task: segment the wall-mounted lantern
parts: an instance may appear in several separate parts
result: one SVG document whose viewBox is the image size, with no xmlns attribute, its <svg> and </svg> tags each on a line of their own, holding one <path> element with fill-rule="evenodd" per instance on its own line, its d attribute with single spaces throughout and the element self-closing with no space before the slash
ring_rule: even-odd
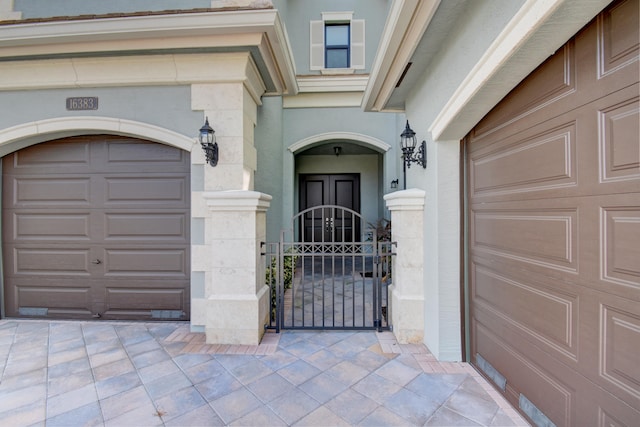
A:
<svg viewBox="0 0 640 427">
<path fill-rule="evenodd" d="M 417 141 L 415 136 L 415 132 L 411 129 L 407 120 L 405 129 L 401 134 L 401 139 L 400 143 L 403 154 L 403 159 L 408 169 L 412 163 L 418 163 L 424 168 L 426 168 L 426 142 L 423 140 L 415 154 L 414 153 Z"/>
<path fill-rule="evenodd" d="M 426 141 L 423 140 L 416 151 L 417 140 L 415 136 L 415 132 L 411 129 L 407 120 L 405 129 L 401 134 L 400 146 L 402 150 L 404 181 L 404 187 L 406 190 L 406 169 L 411 167 L 411 163 L 417 163 L 426 169 L 427 160 L 426 157 Z"/>
<path fill-rule="evenodd" d="M 391 181 L 390 185 L 391 189 L 397 189 L 399 181 L 398 179 L 395 179 Z"/>
<path fill-rule="evenodd" d="M 215 131 L 210 125 L 208 121 L 208 117 L 206 117 L 205 124 L 200 128 L 199 133 L 199 140 L 201 144 L 203 150 L 205 154 L 206 162 L 212 166 L 216 166 L 218 161 L 218 147 L 215 136 Z"/>
</svg>

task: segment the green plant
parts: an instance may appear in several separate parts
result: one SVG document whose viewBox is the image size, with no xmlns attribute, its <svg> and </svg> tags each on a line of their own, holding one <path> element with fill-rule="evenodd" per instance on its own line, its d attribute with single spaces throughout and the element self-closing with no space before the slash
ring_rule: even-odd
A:
<svg viewBox="0 0 640 427">
<path fill-rule="evenodd" d="M 373 234 L 375 233 L 377 242 L 391 242 L 391 221 L 385 218 L 378 218 L 375 223 L 367 223 L 368 228 L 370 231 L 369 241 L 373 240 Z M 382 250 L 381 257 L 382 281 L 386 283 L 391 280 L 391 268 L 392 270 L 391 256 L 384 252 L 390 251 L 390 245 L 382 245 L 381 250 Z"/>
<path fill-rule="evenodd" d="M 391 221 L 384 218 L 378 218 L 375 223 L 367 222 L 368 229 L 372 231 L 368 239 L 371 240 L 373 235 L 373 231 L 375 231 L 377 241 L 382 242 L 391 241 Z"/>
<path fill-rule="evenodd" d="M 277 291 L 276 293 L 278 282 L 278 260 L 277 256 L 274 256 L 266 270 L 265 279 L 265 283 L 270 286 L 271 292 L 271 321 L 275 320 L 277 308 Z M 293 248 L 289 248 L 282 257 L 283 261 L 282 272 L 283 290 L 292 288 L 295 267 L 298 259 L 298 256 L 294 254 Z"/>
</svg>

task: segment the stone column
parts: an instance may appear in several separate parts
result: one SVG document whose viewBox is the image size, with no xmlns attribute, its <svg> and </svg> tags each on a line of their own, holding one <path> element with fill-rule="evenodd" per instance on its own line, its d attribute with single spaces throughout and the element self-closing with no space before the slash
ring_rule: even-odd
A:
<svg viewBox="0 0 640 427">
<path fill-rule="evenodd" d="M 394 334 L 399 343 L 422 343 L 424 339 L 424 234 L 424 217 L 425 191 L 417 189 L 409 189 L 388 194 L 384 196 L 387 206 L 391 213 L 392 235 L 392 241 L 397 242 L 396 255 L 393 262 L 392 277 L 393 284 L 389 287 L 391 299 L 390 311 Z"/>
<path fill-rule="evenodd" d="M 271 196 L 253 191 L 220 191 L 203 193 L 210 213 L 205 225 L 208 230 L 205 243 L 209 250 L 210 264 L 210 276 L 205 280 L 206 308 L 205 330 L 207 343 L 257 345 L 262 337 L 269 312 L 270 299 L 269 288 L 265 283 L 265 265 L 261 252 L 261 243 L 266 239 L 266 212 L 270 204 Z"/>
<path fill-rule="evenodd" d="M 198 144 L 192 152 L 192 173 L 191 177 L 192 199 L 192 229 L 191 328 L 194 332 L 206 332 L 206 343 L 258 345 L 264 331 L 264 326 L 268 313 L 269 289 L 264 282 L 264 260 L 260 255 L 260 242 L 265 241 L 266 213 L 272 197 L 254 191 L 254 176 L 257 165 L 257 156 L 254 144 L 254 130 L 257 120 L 257 109 L 266 88 L 249 53 L 226 53 L 208 57 L 212 66 L 207 68 L 195 63 L 192 67 L 182 66 L 186 73 L 205 74 L 198 84 L 191 84 L 191 104 L 193 110 L 202 112 L 202 123 L 207 116 L 215 134 L 219 148 L 219 159 L 215 168 L 205 163 L 204 155 Z"/>
</svg>

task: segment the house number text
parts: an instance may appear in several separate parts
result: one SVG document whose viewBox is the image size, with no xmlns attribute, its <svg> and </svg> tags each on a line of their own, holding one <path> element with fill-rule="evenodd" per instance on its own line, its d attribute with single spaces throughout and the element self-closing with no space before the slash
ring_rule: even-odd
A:
<svg viewBox="0 0 640 427">
<path fill-rule="evenodd" d="M 98 97 L 70 97 L 66 99 L 66 110 L 98 110 Z"/>
</svg>

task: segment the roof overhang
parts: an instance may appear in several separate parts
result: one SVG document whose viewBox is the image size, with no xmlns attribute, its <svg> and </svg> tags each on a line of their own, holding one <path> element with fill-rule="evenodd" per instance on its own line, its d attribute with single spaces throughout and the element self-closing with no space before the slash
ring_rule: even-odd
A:
<svg viewBox="0 0 640 427">
<path fill-rule="evenodd" d="M 533 70 L 552 54 L 609 4 L 612 0 L 527 0 L 485 52 L 454 91 L 449 99 L 429 126 L 433 140 L 460 140 L 506 95 Z M 425 49 L 421 49 L 420 45 L 428 42 L 429 29 L 440 24 L 433 21 L 434 14 L 440 5 L 438 0 L 394 0 L 392 5 L 362 104 L 365 111 L 393 111 L 404 110 L 404 102 L 413 94 L 412 88 L 396 88 L 398 82 L 407 77 L 407 73 L 421 74 L 425 70 L 415 66 L 407 69 L 410 63 L 429 63 L 429 58 L 423 58 Z"/>
<path fill-rule="evenodd" d="M 57 19 L 48 21 L 22 22 L 17 21 L 0 26 L 0 61 L 20 61 L 38 59 L 54 59 L 74 57 L 89 57 L 157 54 L 249 52 L 265 84 L 267 94 L 279 95 L 286 94 L 296 94 L 298 90 L 294 63 L 289 41 L 276 9 L 259 9 L 255 10 L 214 10 L 203 12 L 157 14 L 79 19 Z"/>
</svg>

